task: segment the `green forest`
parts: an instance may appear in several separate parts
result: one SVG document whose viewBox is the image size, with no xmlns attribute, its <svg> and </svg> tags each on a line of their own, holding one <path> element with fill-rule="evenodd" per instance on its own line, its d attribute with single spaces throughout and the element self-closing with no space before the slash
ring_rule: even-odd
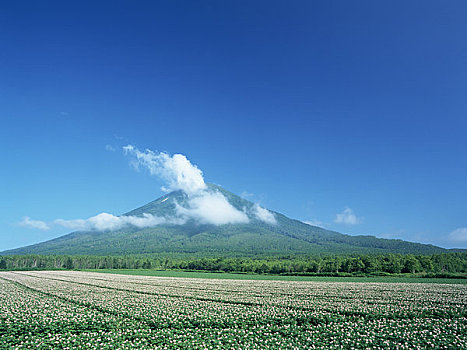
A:
<svg viewBox="0 0 467 350">
<path fill-rule="evenodd" d="M 120 256 L 48 255 L 17 255 L 0 257 L 0 269 L 7 270 L 58 269 L 169 269 L 244 273 L 273 274 L 322 275 L 344 276 L 349 275 L 382 275 L 407 274 L 427 274 L 444 276 L 453 275 L 460 277 L 467 277 L 467 253 L 445 253 L 441 254 L 424 255 L 400 254 L 372 255 L 338 256 L 291 256 L 251 258 L 184 258 L 162 257 Z"/>
</svg>

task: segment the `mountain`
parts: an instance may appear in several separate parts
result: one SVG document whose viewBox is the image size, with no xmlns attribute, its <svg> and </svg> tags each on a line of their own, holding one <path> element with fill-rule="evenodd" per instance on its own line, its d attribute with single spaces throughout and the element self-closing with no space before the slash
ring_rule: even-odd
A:
<svg viewBox="0 0 467 350">
<path fill-rule="evenodd" d="M 249 222 L 243 223 L 216 225 L 210 224 L 200 224 L 193 219 L 189 220 L 182 224 L 163 224 L 153 227 L 139 228 L 132 226 L 113 231 L 78 231 L 41 243 L 2 252 L 1 255 L 25 254 L 69 254 L 104 255 L 144 254 L 210 256 L 242 256 L 288 254 L 347 254 L 370 253 L 399 253 L 426 254 L 447 252 L 448 250 L 435 246 L 390 239 L 382 239 L 371 236 L 351 236 L 309 225 L 297 220 L 293 220 L 277 212 L 272 212 L 277 223 L 269 223 L 251 214 L 256 205 L 216 185 L 209 184 L 209 191 L 221 193 L 233 207 L 248 214 Z M 187 206 L 189 198 L 183 191 L 174 191 L 122 216 L 140 216 L 150 214 L 160 217 L 174 217 L 178 206 Z"/>
</svg>

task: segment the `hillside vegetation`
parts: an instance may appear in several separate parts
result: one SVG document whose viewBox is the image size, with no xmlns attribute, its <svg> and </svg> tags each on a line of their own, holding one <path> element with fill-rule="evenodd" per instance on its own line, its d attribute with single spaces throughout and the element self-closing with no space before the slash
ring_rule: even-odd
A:
<svg viewBox="0 0 467 350">
<path fill-rule="evenodd" d="M 412 254 L 436 254 L 450 251 L 436 246 L 391 239 L 383 239 L 372 236 L 352 236 L 309 225 L 276 212 L 272 212 L 277 223 L 272 224 L 260 220 L 250 215 L 248 223 L 215 225 L 211 224 L 204 224 L 191 220 L 179 225 L 167 224 L 144 228 L 129 226 L 113 231 L 96 231 L 76 232 L 45 242 L 0 253 L 3 255 L 46 254 L 89 255 L 127 255 L 138 254 L 177 255 L 187 257 L 250 257 L 279 255 L 354 254 L 384 254 L 389 253 Z M 186 203 L 187 198 L 183 191 L 176 191 L 123 215 L 139 216 L 149 214 L 161 217 L 173 217 L 176 213 L 176 206 Z M 209 185 L 211 191 L 217 191 L 227 198 L 229 203 L 240 211 L 251 210 L 254 204 L 216 185 Z"/>
</svg>

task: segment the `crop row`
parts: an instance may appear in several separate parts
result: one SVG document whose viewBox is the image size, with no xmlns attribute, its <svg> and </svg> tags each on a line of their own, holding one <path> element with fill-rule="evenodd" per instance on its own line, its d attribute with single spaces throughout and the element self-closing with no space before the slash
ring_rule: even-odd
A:
<svg viewBox="0 0 467 350">
<path fill-rule="evenodd" d="M 237 281 L 167 278 L 94 274 L 79 272 L 67 273 L 49 272 L 39 273 L 41 278 L 47 278 L 52 281 L 70 282 L 103 288 L 155 295 L 188 298 L 210 301 L 255 305 L 279 306 L 313 311 L 317 309 L 345 313 L 386 315 L 388 317 L 415 317 L 420 316 L 445 317 L 452 315 L 457 316 L 466 316 L 465 301 L 465 286 L 425 284 L 351 283 L 303 282 L 269 281 Z M 29 276 L 39 276 L 38 273 L 28 272 Z"/>
<path fill-rule="evenodd" d="M 43 343 L 44 349 L 53 342 L 61 347 L 108 348 L 278 348 L 394 348 L 407 349 L 432 347 L 437 348 L 465 348 L 467 337 L 466 317 L 467 287 L 462 285 L 310 282 L 216 280 L 129 276 L 71 271 L 67 272 L 56 271 L 52 272 L 0 272 L 0 295 L 1 309 L 0 330 L 1 338 L 0 347 L 7 345 L 22 348 Z"/>
</svg>

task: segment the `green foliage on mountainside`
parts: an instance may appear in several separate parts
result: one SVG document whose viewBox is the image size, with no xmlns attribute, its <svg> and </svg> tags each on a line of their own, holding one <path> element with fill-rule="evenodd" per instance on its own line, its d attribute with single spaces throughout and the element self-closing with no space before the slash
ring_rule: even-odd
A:
<svg viewBox="0 0 467 350">
<path fill-rule="evenodd" d="M 191 220 L 182 225 L 168 224 L 142 229 L 130 226 L 114 231 L 103 231 L 74 232 L 49 241 L 21 248 L 5 251 L 1 255 L 22 254 L 116 255 L 139 254 L 162 254 L 188 256 L 246 256 L 296 254 L 371 254 L 390 253 L 413 254 L 430 254 L 447 252 L 447 250 L 436 246 L 396 240 L 381 239 L 373 236 L 351 236 L 309 225 L 289 218 L 279 213 L 274 213 L 277 223 L 273 224 L 266 223 L 249 214 L 250 223 L 217 225 L 199 224 Z M 140 216 L 145 213 L 163 217 L 173 217 L 176 211 L 176 205 L 185 205 L 188 199 L 182 191 L 175 191 L 123 215 Z M 220 191 L 236 209 L 250 213 L 254 204 L 216 185 L 209 185 L 211 191 Z"/>
</svg>

